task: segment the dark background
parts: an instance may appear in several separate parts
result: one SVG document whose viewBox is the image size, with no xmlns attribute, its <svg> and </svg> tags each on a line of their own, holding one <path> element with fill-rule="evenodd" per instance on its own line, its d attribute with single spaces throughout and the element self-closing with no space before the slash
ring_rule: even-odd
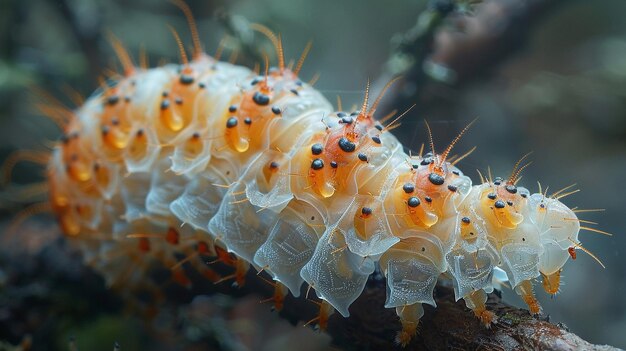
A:
<svg viewBox="0 0 626 351">
<path fill-rule="evenodd" d="M 475 169 L 486 170 L 489 165 L 493 172 L 507 177 L 517 158 L 531 150 L 533 163 L 525 172 L 521 184 L 536 192 L 537 180 L 555 190 L 574 183 L 582 191 L 563 200 L 569 207 L 604 208 L 605 212 L 582 214 L 583 219 L 601 222 L 599 228 L 615 234 L 611 237 L 581 231 L 580 240 L 607 265 L 605 270 L 579 250 L 578 259 L 565 265 L 562 291 L 554 300 L 538 290 L 544 311 L 590 342 L 626 347 L 626 293 L 624 249 L 626 150 L 626 1 L 533 1 L 493 0 L 486 3 L 511 6 L 515 11 L 479 17 L 482 5 L 470 8 L 474 13 L 452 15 L 437 27 L 434 44 L 430 41 L 417 46 L 413 54 L 430 62 L 446 62 L 459 69 L 458 80 L 445 82 L 432 77 L 410 74 L 385 100 L 385 107 L 402 109 L 417 103 L 396 133 L 406 146 L 416 151 L 426 139 L 423 120 L 430 121 L 437 146 L 443 148 L 471 119 L 480 118 L 456 149 L 460 154 L 475 145 L 479 148 L 458 166 L 477 181 Z M 186 42 L 190 40 L 184 18 L 178 9 L 166 1 L 106 1 L 2 0 L 0 4 L 0 158 L 17 149 L 43 149 L 46 140 L 54 140 L 60 133 L 49 120 L 38 117 L 31 86 L 36 85 L 69 103 L 64 94 L 70 87 L 87 97 L 97 87 L 104 68 L 118 65 L 105 35 L 109 30 L 119 37 L 135 57 L 143 46 L 153 66 L 162 59 L 178 62 L 178 53 L 167 23 L 176 28 Z M 202 40 L 208 53 L 213 53 L 230 26 L 236 29 L 246 21 L 262 23 L 282 34 L 288 58 L 297 58 L 309 39 L 315 44 L 301 74 L 305 81 L 319 72 L 317 87 L 332 101 L 340 94 L 345 106 L 360 103 L 367 80 L 372 79 L 376 91 L 398 67 L 397 61 L 389 60 L 403 34 L 415 25 L 419 15 L 432 10 L 427 1 L 299 0 L 189 1 L 199 24 Z M 311 350 L 327 348 L 327 337 L 302 328 L 292 328 L 264 311 L 250 298 L 236 301 L 240 311 L 227 303 L 199 301 L 214 316 L 229 311 L 227 316 L 212 317 L 232 329 L 244 341 L 222 344 L 219 348 L 240 350 L 278 347 L 270 342 L 305 343 Z M 69 335 L 76 335 L 80 349 L 107 350 L 114 340 L 127 340 L 125 345 L 145 345 L 148 332 L 136 321 L 114 314 L 95 314 L 77 324 L 70 318 L 53 328 L 51 343 L 64 346 Z M 493 45 L 463 41 L 465 47 L 456 51 L 445 46 L 445 33 L 480 33 L 483 25 Z M 252 50 L 246 50 L 245 37 L 228 41 L 229 48 L 240 48 L 239 63 L 252 64 L 256 61 L 254 50 L 271 50 L 266 39 L 253 40 Z M 6 298 L 11 286 L 5 281 L 11 260 L 0 261 L 0 321 L 10 324 Z M 13 183 L 28 183 L 39 179 L 37 168 L 21 164 L 14 172 Z M 3 191 L 2 211 L 6 220 L 19 206 Z M 468 22 L 475 27 L 459 27 L 459 16 L 476 16 Z M 49 226 L 30 226 L 37 233 L 50 231 Z M 509 302 L 520 304 L 516 297 L 505 291 Z M 175 348 L 194 349 L 179 341 Z M 0 338 L 15 343 L 7 333 Z M 53 313 L 64 315 L 58 307 Z M 186 333 L 182 339 L 194 340 Z M 421 63 L 412 69 L 420 71 Z"/>
</svg>

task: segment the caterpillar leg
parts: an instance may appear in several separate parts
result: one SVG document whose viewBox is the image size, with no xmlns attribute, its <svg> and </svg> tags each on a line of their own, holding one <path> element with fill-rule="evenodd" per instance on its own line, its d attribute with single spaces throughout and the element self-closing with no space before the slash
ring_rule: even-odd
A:
<svg viewBox="0 0 626 351">
<path fill-rule="evenodd" d="M 395 342 L 403 347 L 409 344 L 412 339 L 418 332 L 419 320 L 423 316 L 424 312 L 421 302 L 415 304 L 396 307 L 396 312 L 400 319 L 402 325 L 402 329 L 397 333 Z"/>
<path fill-rule="evenodd" d="M 307 322 L 304 326 L 306 326 L 312 323 L 317 322 L 318 329 L 321 331 L 327 330 L 328 326 L 328 322 L 330 317 L 335 311 L 334 307 L 331 304 L 324 300 L 320 302 L 315 302 L 317 301 L 309 300 L 319 306 L 319 311 L 318 316 L 314 318 Z"/>
<path fill-rule="evenodd" d="M 279 312 L 281 311 L 284 305 L 285 298 L 289 292 L 288 288 L 284 285 L 277 281 L 271 282 L 267 281 L 274 286 L 274 292 L 271 298 L 260 301 L 261 303 L 268 302 L 273 302 L 273 310 Z M 261 279 L 266 280 L 262 276 Z"/>
<path fill-rule="evenodd" d="M 487 310 L 485 303 L 487 300 L 487 295 L 484 290 L 480 289 L 480 290 L 475 291 L 464 297 L 465 302 L 467 307 L 473 311 L 475 315 L 485 327 L 490 328 L 492 323 L 495 322 L 496 318 L 495 314 L 492 312 Z"/>
<path fill-rule="evenodd" d="M 516 293 L 521 296 L 524 301 L 528 306 L 531 314 L 535 315 L 541 313 L 541 307 L 534 294 L 532 284 L 530 280 L 525 280 L 516 287 L 515 288 Z"/>
<path fill-rule="evenodd" d="M 560 286 L 561 270 L 558 270 L 552 274 L 546 275 L 545 276 L 542 272 L 542 279 L 543 277 L 542 283 L 543 287 L 547 294 L 554 295 L 559 291 Z"/>
</svg>

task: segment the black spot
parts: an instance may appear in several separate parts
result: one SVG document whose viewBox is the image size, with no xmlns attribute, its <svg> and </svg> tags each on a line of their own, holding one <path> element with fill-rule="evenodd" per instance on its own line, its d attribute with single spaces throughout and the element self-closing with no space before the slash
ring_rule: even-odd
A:
<svg viewBox="0 0 626 351">
<path fill-rule="evenodd" d="M 290 92 L 297 96 L 299 96 L 299 94 L 297 90 L 295 89 L 291 89 Z"/>
<path fill-rule="evenodd" d="M 440 185 L 444 184 L 445 180 L 444 177 L 436 173 L 430 173 L 429 176 L 429 180 L 432 184 L 436 185 Z"/>
<path fill-rule="evenodd" d="M 198 85 L 200 89 L 202 89 L 206 88 L 206 84 L 204 82 L 200 82 Z"/>
<path fill-rule="evenodd" d="M 318 143 L 315 144 L 311 146 L 311 151 L 313 155 L 319 155 L 323 152 L 323 148 L 322 144 Z"/>
<path fill-rule="evenodd" d="M 507 201 L 507 203 L 509 206 L 513 206 L 513 202 L 511 201 Z"/>
<path fill-rule="evenodd" d="M 237 110 L 237 106 L 233 105 L 231 105 L 230 107 L 229 105 L 228 111 L 232 113 L 236 112 Z"/>
<path fill-rule="evenodd" d="M 433 163 L 433 159 L 431 158 L 425 158 L 419 163 L 422 165 L 428 165 L 432 163 Z"/>
<path fill-rule="evenodd" d="M 452 173 L 456 175 L 460 175 L 460 172 L 456 170 L 453 170 Z"/>
<path fill-rule="evenodd" d="M 169 92 L 167 91 L 163 91 L 162 93 L 162 97 L 167 97 L 169 94 Z"/>
<path fill-rule="evenodd" d="M 517 193 L 517 189 L 516 186 L 512 185 L 508 185 L 504 188 L 510 193 L 513 194 Z"/>
<path fill-rule="evenodd" d="M 411 193 L 415 191 L 415 186 L 411 183 L 405 183 L 403 186 L 403 191 L 406 193 Z"/>
<path fill-rule="evenodd" d="M 521 238 L 523 239 L 521 240 L 525 242 L 525 238 Z"/>
<path fill-rule="evenodd" d="M 234 117 L 232 117 L 228 119 L 226 125 L 227 128 L 232 128 L 236 127 L 238 123 L 238 119 Z"/>
<path fill-rule="evenodd" d="M 338 112 L 337 115 L 340 119 L 341 118 L 347 116 L 347 114 L 343 112 Z"/>
<path fill-rule="evenodd" d="M 469 224 L 471 221 L 469 217 L 464 217 L 461 219 L 463 223 Z"/>
<path fill-rule="evenodd" d="M 193 83 L 194 81 L 194 80 L 193 76 L 188 75 L 184 74 L 183 73 L 180 77 L 180 83 L 185 85 L 189 85 Z"/>
<path fill-rule="evenodd" d="M 117 95 L 112 95 L 107 98 L 107 104 L 112 105 L 110 106 L 117 104 L 119 101 L 119 96 Z"/>
<path fill-rule="evenodd" d="M 64 144 L 68 144 L 69 140 L 68 136 L 67 135 L 63 135 L 60 137 L 60 141 Z"/>
<path fill-rule="evenodd" d="M 421 250 L 423 252 L 425 252 L 426 251 L 425 247 L 422 247 Z"/>
<path fill-rule="evenodd" d="M 195 132 L 192 134 L 192 138 L 194 139 L 198 139 L 200 138 L 200 134 L 199 132 Z"/>
<path fill-rule="evenodd" d="M 102 135 L 105 136 L 109 133 L 110 129 L 108 126 L 104 125 L 103 125 L 101 129 Z"/>
<path fill-rule="evenodd" d="M 351 113 L 350 116 L 356 116 L 360 113 L 357 111 L 355 111 Z"/>
<path fill-rule="evenodd" d="M 164 99 L 166 100 L 163 100 L 160 106 L 161 110 L 165 110 L 169 108 L 170 104 L 170 101 L 168 99 Z"/>
<path fill-rule="evenodd" d="M 414 208 L 420 205 L 420 200 L 416 197 L 410 197 L 407 202 L 408 206 Z"/>
<path fill-rule="evenodd" d="M 125 96 L 124 101 L 125 99 L 126 104 L 127 103 L 131 101 L 131 97 L 129 96 Z"/>
<path fill-rule="evenodd" d="M 381 144 L 381 140 L 380 140 L 379 136 L 372 136 L 371 139 L 372 137 L 372 141 L 373 141 L 377 144 Z"/>
<path fill-rule="evenodd" d="M 260 81 L 260 79 L 258 78 L 254 78 L 250 83 L 250 85 L 254 86 L 255 85 L 259 83 Z"/>
<path fill-rule="evenodd" d="M 366 215 L 371 215 L 372 213 L 372 209 L 368 207 L 362 207 L 361 212 L 362 214 L 368 216 Z"/>
<path fill-rule="evenodd" d="M 343 150 L 345 152 L 354 152 L 356 148 L 356 145 L 352 142 L 347 139 L 348 138 L 343 137 L 339 139 L 338 144 L 342 151 Z"/>
<path fill-rule="evenodd" d="M 266 95 L 259 92 L 255 92 L 253 96 L 253 100 L 256 104 L 261 106 L 265 106 L 269 104 L 270 100 L 269 96 Z"/>
<path fill-rule="evenodd" d="M 280 166 L 279 165 L 277 162 L 273 161 L 270 164 L 270 169 L 276 169 Z"/>
<path fill-rule="evenodd" d="M 495 202 L 494 206 L 499 209 L 501 209 L 505 207 L 505 203 L 501 200 L 499 200 Z"/>
<path fill-rule="evenodd" d="M 368 160 L 368 159 L 367 155 L 363 153 L 359 153 L 358 156 L 359 160 L 364 161 L 362 162 L 367 162 Z"/>
<path fill-rule="evenodd" d="M 303 86 L 303 82 L 299 80 L 294 83 L 299 86 Z"/>
<path fill-rule="evenodd" d="M 248 125 L 251 125 L 252 121 L 250 117 L 246 117 L 244 120 L 244 123 Z"/>
<path fill-rule="evenodd" d="M 353 123 L 353 118 L 351 117 L 344 117 L 341 119 L 341 123 L 349 124 Z"/>
<path fill-rule="evenodd" d="M 182 98 L 178 97 L 175 99 L 175 103 L 178 105 L 181 105 L 183 102 Z"/>
<path fill-rule="evenodd" d="M 144 135 L 144 131 L 143 129 L 139 129 L 138 131 L 137 129 L 136 136 L 138 137 L 142 137 Z"/>
<path fill-rule="evenodd" d="M 497 185 L 501 185 L 501 184 L 503 180 L 501 177 L 496 177 L 494 181 L 494 184 Z"/>
<path fill-rule="evenodd" d="M 337 162 L 333 161 L 332 162 L 331 160 L 330 165 L 332 168 L 337 168 L 338 166 Z"/>
<path fill-rule="evenodd" d="M 458 190 L 457 186 L 452 185 L 448 185 L 448 189 L 452 192 L 456 192 Z"/>
<path fill-rule="evenodd" d="M 384 130 L 383 129 L 383 126 L 379 124 L 378 124 L 374 126 L 376 127 L 375 128 L 380 131 Z"/>
<path fill-rule="evenodd" d="M 418 169 L 419 167 L 419 165 L 417 164 L 413 164 L 411 165 L 413 169 Z"/>
<path fill-rule="evenodd" d="M 282 111 L 281 110 L 278 106 L 273 106 L 272 108 L 272 112 L 277 115 L 281 114 Z"/>
<path fill-rule="evenodd" d="M 527 198 L 527 194 L 523 193 L 522 193 L 519 195 L 523 198 Z"/>
<path fill-rule="evenodd" d="M 432 202 L 432 198 L 428 196 L 427 196 L 423 199 L 427 202 L 430 203 Z"/>
<path fill-rule="evenodd" d="M 118 126 L 120 122 L 119 121 L 116 117 L 115 117 L 111 119 L 111 124 L 114 126 Z"/>
<path fill-rule="evenodd" d="M 494 200 L 498 197 L 497 196 L 495 193 L 489 193 L 487 196 L 489 199 Z"/>
<path fill-rule="evenodd" d="M 314 170 L 319 170 L 323 168 L 324 166 L 323 160 L 319 159 L 314 159 L 311 164 L 311 168 Z"/>
</svg>

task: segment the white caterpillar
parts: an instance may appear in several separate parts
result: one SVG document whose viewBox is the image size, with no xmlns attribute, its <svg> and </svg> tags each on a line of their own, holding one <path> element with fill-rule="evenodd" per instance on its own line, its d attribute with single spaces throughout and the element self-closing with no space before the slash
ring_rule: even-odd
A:
<svg viewBox="0 0 626 351">
<path fill-rule="evenodd" d="M 454 142 L 443 152 L 409 157 L 395 137 L 373 117 L 378 101 L 368 108 L 367 95 L 361 110 L 352 113 L 334 112 L 330 102 L 283 64 L 261 76 L 244 67 L 220 62 L 202 53 L 197 47 L 192 62 L 151 69 L 136 68 L 126 62 L 126 76 L 76 110 L 49 164 L 50 201 L 64 232 L 83 248 L 86 259 L 103 273 L 111 285 L 147 284 L 142 274 L 158 260 L 170 267 L 179 267 L 176 257 L 182 255 L 210 279 L 218 279 L 195 255 L 221 256 L 220 247 L 239 257 L 230 263 L 238 269 L 235 277 L 240 283 L 249 266 L 268 272 L 277 282 L 278 296 L 289 292 L 298 297 L 304 282 L 343 316 L 349 316 L 349 307 L 361 293 L 370 274 L 379 266 L 388 284 L 386 307 L 396 309 L 404 328 L 398 340 L 405 345 L 415 333 L 424 303 L 435 305 L 432 291 L 443 272 L 453 277 L 455 294 L 488 326 L 495 317 L 485 309 L 486 294 L 493 290 L 492 277 L 497 266 L 506 272 L 515 291 L 523 297 L 533 314 L 540 311 L 532 290 L 532 280 L 542 275 L 544 289 L 552 295 L 558 291 L 561 269 L 574 249 L 581 247 L 577 237 L 580 226 L 576 214 L 558 200 L 559 193 L 551 197 L 515 186 L 522 168 L 518 162 L 510 179 L 488 179 L 476 185 L 447 159 Z M 184 275 L 176 274 L 177 281 L 187 284 Z"/>
</svg>

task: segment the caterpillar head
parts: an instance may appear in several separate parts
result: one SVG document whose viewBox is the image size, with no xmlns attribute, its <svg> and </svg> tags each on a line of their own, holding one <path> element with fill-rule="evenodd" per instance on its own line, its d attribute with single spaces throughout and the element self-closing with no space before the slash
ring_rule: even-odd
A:
<svg viewBox="0 0 626 351">
<path fill-rule="evenodd" d="M 572 210 L 559 201 L 559 196 L 548 197 L 544 194 L 536 193 L 530 197 L 529 204 L 529 208 L 530 218 L 539 230 L 540 241 L 543 251 L 539 258 L 539 270 L 543 278 L 543 286 L 545 291 L 550 294 L 556 294 L 560 286 L 560 273 L 562 268 L 570 257 L 571 251 L 579 246 L 578 241 L 578 235 L 580 228 L 580 222 L 573 210 Z"/>
</svg>

